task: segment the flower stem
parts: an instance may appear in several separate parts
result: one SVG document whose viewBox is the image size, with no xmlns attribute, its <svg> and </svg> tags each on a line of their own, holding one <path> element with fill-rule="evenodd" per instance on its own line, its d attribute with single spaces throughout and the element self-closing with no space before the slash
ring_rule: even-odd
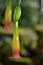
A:
<svg viewBox="0 0 43 65">
<path fill-rule="evenodd" d="M 14 58 L 19 58 L 20 56 L 19 55 L 19 51 L 20 47 L 19 40 L 18 28 L 18 22 L 14 22 L 14 28 L 13 26 L 14 29 L 13 34 L 13 38 L 12 49 L 12 53 Z"/>
</svg>

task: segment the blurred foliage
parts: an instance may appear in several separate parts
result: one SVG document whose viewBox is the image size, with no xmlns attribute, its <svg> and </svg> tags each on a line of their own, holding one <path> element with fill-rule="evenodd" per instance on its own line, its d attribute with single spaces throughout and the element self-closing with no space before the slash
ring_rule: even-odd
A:
<svg viewBox="0 0 43 65">
<path fill-rule="evenodd" d="M 40 40 L 43 40 L 43 32 L 40 33 L 38 32 L 34 28 L 36 24 L 43 24 L 43 14 L 42 13 L 40 13 L 40 0 L 22 0 L 21 4 L 22 14 L 20 20 L 19 20 L 19 27 L 28 27 L 34 29 L 34 32 L 35 34 L 33 35 L 33 34 L 30 33 L 30 34 L 28 33 L 28 35 L 25 36 L 25 35 L 24 36 L 20 36 L 20 47 L 21 49 L 20 49 L 20 55 L 24 57 L 28 57 L 28 58 L 31 57 L 31 58 L 34 58 L 34 60 L 37 60 L 36 58 L 39 58 L 42 57 L 42 60 L 43 60 L 43 53 L 41 53 L 41 51 L 40 51 L 40 46 L 43 47 L 42 45 L 38 46 L 39 45 L 39 42 Z M 0 34 L 0 64 L 3 65 L 1 62 L 5 62 L 6 61 L 7 57 L 11 56 L 12 53 L 11 46 L 12 45 L 12 39 L 13 39 L 13 36 L 10 36 L 10 35 L 3 35 L 3 34 Z M 0 28 L 2 24 L 2 27 L 4 22 L 3 21 L 4 20 L 4 15 L 5 15 L 6 2 L 7 2 L 7 0 L 0 0 Z M 12 8 L 14 12 L 14 9 L 16 6 L 17 5 L 17 2 L 18 0 L 11 0 L 12 1 Z M 34 41 L 35 38 L 34 35 L 37 36 L 38 35 L 39 39 L 38 41 L 36 40 Z M 13 12 L 12 12 L 12 15 L 13 15 Z M 30 35 L 29 37 L 28 35 Z M 37 47 L 39 47 L 38 49 Z M 13 22 L 13 19 L 12 19 Z M 36 34 L 38 34 L 36 35 Z M 36 33 L 35 33 L 36 32 Z M 43 50 L 43 49 L 42 50 Z"/>
</svg>

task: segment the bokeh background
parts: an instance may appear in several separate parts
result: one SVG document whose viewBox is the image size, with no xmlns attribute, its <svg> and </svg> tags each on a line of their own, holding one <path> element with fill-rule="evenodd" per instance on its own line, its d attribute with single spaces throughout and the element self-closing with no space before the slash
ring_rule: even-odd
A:
<svg viewBox="0 0 43 65">
<path fill-rule="evenodd" d="M 20 5 L 22 10 L 22 14 L 20 19 L 19 22 L 19 32 L 20 30 L 19 34 L 20 46 L 20 55 L 23 57 L 30 58 L 34 61 L 35 65 L 37 65 L 39 63 L 41 65 L 43 65 L 43 12 L 41 12 L 41 7 L 40 9 L 41 5 L 41 1 L 39 0 L 22 0 L 21 5 Z M 6 61 L 7 57 L 8 57 L 12 55 L 12 51 L 11 46 L 12 44 L 13 34 L 9 34 L 2 32 L 5 31 L 1 29 L 4 27 L 4 20 L 5 12 L 6 4 L 7 0 L 0 0 L 0 65 L 4 65 L 4 64 L 7 60 Z M 12 4 L 12 9 L 14 12 L 14 10 L 17 5 L 17 1 L 19 0 L 11 0 Z M 12 13 L 12 25 L 13 23 L 13 12 Z"/>
</svg>

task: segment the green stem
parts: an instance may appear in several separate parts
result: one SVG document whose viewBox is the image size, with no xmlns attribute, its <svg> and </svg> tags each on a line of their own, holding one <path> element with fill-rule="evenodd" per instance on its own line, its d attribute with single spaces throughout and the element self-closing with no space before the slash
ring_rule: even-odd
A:
<svg viewBox="0 0 43 65">
<path fill-rule="evenodd" d="M 13 53 L 13 57 L 15 58 L 19 58 L 19 48 L 20 50 L 19 39 L 18 28 L 18 22 L 14 22 L 14 26 L 13 37 L 12 49 Z"/>
<path fill-rule="evenodd" d="M 18 22 L 14 22 L 14 27 L 13 28 L 14 28 L 14 33 L 13 34 L 15 35 L 15 37 L 18 36 Z M 15 33 L 15 34 L 14 33 Z"/>
<path fill-rule="evenodd" d="M 18 0 L 18 6 L 20 6 L 21 2 L 21 0 Z"/>
</svg>

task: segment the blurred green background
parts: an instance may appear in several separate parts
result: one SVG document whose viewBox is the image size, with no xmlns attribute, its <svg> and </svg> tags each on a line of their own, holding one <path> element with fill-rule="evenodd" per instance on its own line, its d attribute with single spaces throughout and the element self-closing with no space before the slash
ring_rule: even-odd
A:
<svg viewBox="0 0 43 65">
<path fill-rule="evenodd" d="M 32 58 L 36 60 L 39 60 L 40 57 L 43 60 L 43 52 L 41 53 L 40 48 L 43 50 L 43 44 L 41 45 L 41 43 L 40 40 L 43 40 L 43 32 L 41 31 L 36 30 L 35 27 L 37 24 L 42 24 L 43 25 L 43 13 L 40 11 L 40 0 L 22 0 L 21 5 L 20 5 L 22 10 L 22 14 L 20 20 L 19 20 L 19 28 L 21 28 L 21 30 L 23 32 L 23 34 L 20 32 L 21 34 L 19 34 L 19 40 L 20 40 L 20 54 L 22 57 Z M 12 39 L 13 39 L 13 35 L 12 34 L 3 34 L 3 33 L 0 33 L 0 65 L 2 64 L 3 65 L 4 62 L 5 62 L 5 60 L 7 59 L 7 57 L 11 56 L 12 52 L 11 50 L 13 50 L 11 49 L 11 45 L 12 45 Z M 7 0 L 0 0 L 0 28 L 2 28 L 5 25 L 3 24 L 4 23 L 3 20 L 4 20 L 4 15 L 5 15 L 6 2 L 7 2 Z M 14 11 L 15 7 L 17 6 L 17 2 L 18 0 L 11 0 L 12 3 L 12 9 Z M 13 16 L 12 16 L 12 21 L 13 21 Z M 41 26 L 39 26 L 41 30 Z M 28 28 L 28 30 L 24 28 Z M 12 15 L 13 15 L 13 12 L 12 12 Z M 13 23 L 13 22 L 12 22 Z M 34 30 L 34 31 L 33 31 Z M 32 32 L 33 31 L 33 32 Z M 43 42 L 42 43 L 43 43 Z M 41 46 L 41 47 L 40 46 Z M 42 58 L 41 57 L 42 57 Z"/>
</svg>

